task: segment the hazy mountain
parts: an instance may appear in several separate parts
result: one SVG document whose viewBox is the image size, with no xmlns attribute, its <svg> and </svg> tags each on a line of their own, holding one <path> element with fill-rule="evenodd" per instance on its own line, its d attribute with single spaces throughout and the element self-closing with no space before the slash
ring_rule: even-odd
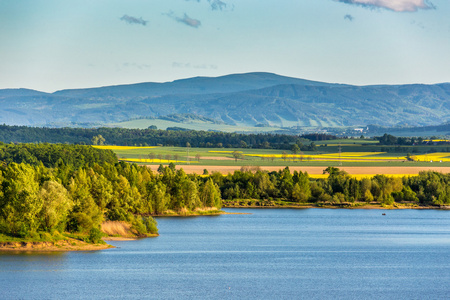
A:
<svg viewBox="0 0 450 300">
<path fill-rule="evenodd" d="M 132 118 L 164 116 L 174 114 L 190 114 L 203 116 L 230 124 L 250 125 L 263 124 L 287 127 L 294 126 L 347 126 L 371 124 L 386 126 L 401 125 L 421 126 L 442 124 L 450 120 L 450 84 L 422 85 L 393 85 L 359 86 L 332 84 L 280 76 L 268 73 L 250 73 L 246 74 L 236 74 L 213 78 L 203 77 L 190 78 L 166 83 L 145 83 L 85 89 L 64 90 L 49 94 L 25 89 L 13 90 L 0 90 L 0 123 L 23 125 L 34 125 L 84 123 L 88 122 L 99 123 L 116 122 Z"/>
</svg>

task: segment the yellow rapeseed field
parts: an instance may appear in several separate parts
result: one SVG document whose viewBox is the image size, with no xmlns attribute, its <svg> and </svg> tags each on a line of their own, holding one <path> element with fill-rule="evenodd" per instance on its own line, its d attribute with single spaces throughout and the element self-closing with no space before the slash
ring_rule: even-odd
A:
<svg viewBox="0 0 450 300">
<path fill-rule="evenodd" d="M 444 139 L 426 139 L 423 141 L 428 142 L 450 142 L 450 140 Z"/>
<path fill-rule="evenodd" d="M 436 161 L 449 162 L 450 160 L 450 153 L 432 153 L 430 154 L 424 154 L 412 156 L 414 160 L 419 161 Z"/>
</svg>

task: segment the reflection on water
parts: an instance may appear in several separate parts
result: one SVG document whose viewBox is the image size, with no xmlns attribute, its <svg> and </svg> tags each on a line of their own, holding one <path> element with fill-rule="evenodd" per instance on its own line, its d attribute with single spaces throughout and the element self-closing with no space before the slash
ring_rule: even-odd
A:
<svg viewBox="0 0 450 300">
<path fill-rule="evenodd" d="M 187 298 L 284 299 L 303 298 L 309 299 L 414 298 L 444 299 L 448 297 L 450 280 L 450 211 L 394 210 L 396 211 L 325 209 L 227 209 L 227 211 L 250 212 L 250 215 L 225 215 L 217 217 L 177 218 L 158 218 L 160 237 L 131 241 L 111 241 L 118 248 L 94 252 L 83 252 L 32 254 L 0 253 L 0 289 L 7 292 L 5 299 L 23 299 L 100 298 L 108 299 L 139 298 L 172 299 Z"/>
</svg>

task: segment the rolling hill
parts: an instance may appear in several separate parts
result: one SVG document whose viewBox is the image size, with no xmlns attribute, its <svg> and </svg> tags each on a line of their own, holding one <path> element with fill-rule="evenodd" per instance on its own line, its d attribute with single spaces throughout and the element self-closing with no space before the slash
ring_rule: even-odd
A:
<svg viewBox="0 0 450 300">
<path fill-rule="evenodd" d="M 84 89 L 66 90 L 49 93 L 23 89 L 8 89 L 0 90 L 0 123 L 11 125 L 22 125 L 45 126 L 53 125 L 66 126 L 76 124 L 93 124 L 98 125 L 119 122 L 139 118 L 154 118 L 175 114 L 188 114 L 202 116 L 232 125 L 245 126 L 265 125 L 283 127 L 304 126 L 313 127 L 354 126 L 370 124 L 385 126 L 409 125 L 414 126 L 438 125 L 450 121 L 450 83 L 430 85 L 391 85 L 357 86 L 326 83 L 281 76 L 269 73 L 247 73 L 230 75 L 219 77 L 198 77 L 163 83 L 144 83 Z"/>
</svg>

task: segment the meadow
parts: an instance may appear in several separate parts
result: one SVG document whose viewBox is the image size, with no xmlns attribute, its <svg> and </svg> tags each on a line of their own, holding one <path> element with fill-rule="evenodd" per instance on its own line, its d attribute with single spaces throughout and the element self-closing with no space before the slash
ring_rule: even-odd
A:
<svg viewBox="0 0 450 300">
<path fill-rule="evenodd" d="M 204 122 L 197 120 L 186 123 L 182 123 L 178 122 L 154 118 L 156 119 L 139 119 L 115 123 L 109 124 L 111 126 L 133 129 L 146 129 L 150 126 L 155 126 L 159 129 L 165 130 L 169 127 L 179 127 L 192 130 L 206 130 L 204 131 L 213 130 L 227 132 L 266 132 L 279 131 L 283 129 L 276 127 L 256 127 L 250 126 L 243 124 L 233 125 L 221 124 L 217 124 L 209 122 Z"/>
</svg>

